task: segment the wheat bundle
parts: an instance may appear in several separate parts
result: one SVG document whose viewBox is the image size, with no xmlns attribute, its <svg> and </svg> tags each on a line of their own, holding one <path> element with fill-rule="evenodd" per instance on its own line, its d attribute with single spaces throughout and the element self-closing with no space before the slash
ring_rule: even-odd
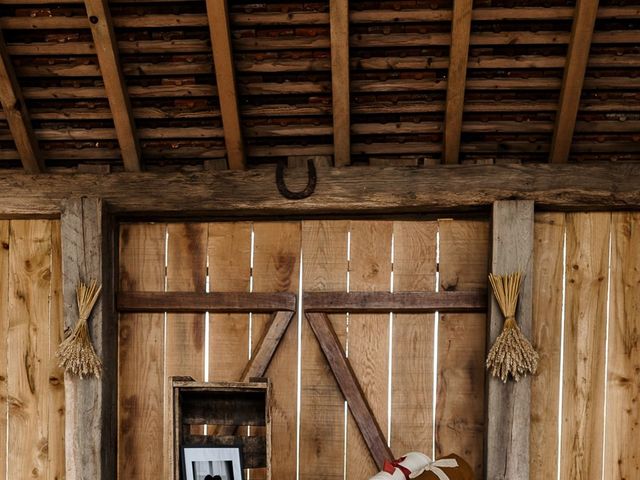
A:
<svg viewBox="0 0 640 480">
<path fill-rule="evenodd" d="M 530 374 L 534 374 L 537 368 L 538 354 L 528 340 L 521 331 L 516 321 L 515 316 L 522 276 L 520 272 L 504 276 L 489 274 L 489 278 L 494 294 L 505 319 L 504 328 L 489 351 L 486 363 L 487 369 L 491 369 L 492 375 L 498 377 L 506 383 L 510 374 L 516 382 L 522 377 Z"/>
<path fill-rule="evenodd" d="M 102 363 L 96 353 L 91 340 L 88 327 L 88 319 L 101 291 L 101 287 L 93 280 L 88 287 L 84 283 L 80 282 L 77 288 L 77 300 L 79 319 L 70 335 L 61 343 L 58 349 L 57 354 L 60 360 L 60 365 L 67 373 L 71 373 L 81 377 L 93 375 L 99 378 L 102 370 Z"/>
</svg>

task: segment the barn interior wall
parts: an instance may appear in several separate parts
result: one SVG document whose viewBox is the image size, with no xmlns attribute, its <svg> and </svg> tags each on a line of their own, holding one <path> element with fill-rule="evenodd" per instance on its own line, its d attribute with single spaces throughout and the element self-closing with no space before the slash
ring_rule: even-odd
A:
<svg viewBox="0 0 640 480">
<path fill-rule="evenodd" d="M 535 229 L 534 302 L 533 340 L 541 354 L 540 372 L 532 381 L 531 478 L 594 479 L 636 478 L 640 471 L 638 436 L 640 293 L 640 213 L 537 213 Z M 129 290 L 268 291 L 420 290 L 484 288 L 488 257 L 489 224 L 485 220 L 444 220 L 432 221 L 339 221 L 122 224 L 120 235 L 120 288 Z M 482 469 L 485 315 L 461 315 L 331 316 L 377 417 L 396 454 L 415 449 L 438 455 L 456 451 L 471 461 L 478 472 Z M 56 220 L 0 220 L 0 452 L 0 478 L 64 478 L 64 388 L 54 351 L 62 334 L 60 227 Z M 119 318 L 119 478 L 156 478 L 163 475 L 162 456 L 168 447 L 162 434 L 166 421 L 164 380 L 167 375 L 191 375 L 197 378 L 228 380 L 238 377 L 268 319 L 263 315 L 125 314 Z M 301 318 L 290 327 L 268 373 L 274 382 L 273 431 L 273 478 L 366 478 L 374 469 L 309 327 Z M 250 479 L 263 478 L 265 472 L 253 471 Z"/>
</svg>

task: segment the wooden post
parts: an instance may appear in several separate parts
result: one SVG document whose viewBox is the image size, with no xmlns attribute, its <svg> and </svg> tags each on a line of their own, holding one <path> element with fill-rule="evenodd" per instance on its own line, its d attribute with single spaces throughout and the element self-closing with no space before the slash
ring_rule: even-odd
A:
<svg viewBox="0 0 640 480">
<path fill-rule="evenodd" d="M 90 378 L 81 379 L 65 374 L 66 423 L 65 428 L 66 480 L 106 480 L 116 478 L 116 408 L 117 388 L 117 323 L 115 315 L 112 272 L 113 254 L 113 233 L 102 199 L 82 197 L 70 199 L 64 202 L 61 220 L 64 315 L 65 332 L 69 332 L 78 319 L 76 300 L 76 286 L 80 280 L 88 283 L 92 278 L 102 284 L 102 291 L 89 322 L 92 339 L 97 352 L 103 363 L 102 379 Z"/>
<path fill-rule="evenodd" d="M 350 156 L 351 152 L 350 139 L 350 97 L 349 74 L 349 8 L 347 0 L 330 0 L 330 25 L 331 47 L 332 95 L 333 116 L 334 162 L 335 167 L 350 165 L 351 161 Z"/>
<path fill-rule="evenodd" d="M 487 374 L 487 411 L 485 477 L 492 480 L 529 480 L 530 395 L 531 391 L 530 376 L 516 382 L 510 380 L 505 384 L 499 379 Z M 532 320 L 533 251 L 534 201 L 498 201 L 493 204 L 492 227 L 492 254 L 491 271 L 496 274 L 507 274 L 518 270 L 523 272 L 523 281 L 516 316 L 517 322 L 525 335 L 531 340 Z M 487 336 L 489 349 L 502 330 L 504 319 L 497 303 L 490 292 L 491 297 Z"/>
</svg>

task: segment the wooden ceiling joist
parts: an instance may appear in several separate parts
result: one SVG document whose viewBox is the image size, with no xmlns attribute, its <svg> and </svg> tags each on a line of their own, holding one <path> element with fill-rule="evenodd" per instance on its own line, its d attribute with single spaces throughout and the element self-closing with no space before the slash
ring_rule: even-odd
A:
<svg viewBox="0 0 640 480">
<path fill-rule="evenodd" d="M 245 151 L 241 128 L 238 104 L 238 100 L 229 23 L 229 17 L 226 0 L 207 0 L 206 5 L 210 31 L 216 80 L 220 105 L 228 163 L 229 169 L 245 169 L 246 165 Z"/>
<path fill-rule="evenodd" d="M 37 140 L 34 134 L 27 108 L 8 53 L 2 32 L 0 30 L 0 99 L 5 115 L 5 119 L 7 123 L 23 166 L 26 172 L 31 174 L 43 172 L 44 167 Z"/>
<path fill-rule="evenodd" d="M 565 66 L 563 79 L 549 159 L 550 163 L 564 163 L 568 161 L 585 77 L 598 9 L 598 0 L 578 0 L 575 9 L 574 17 Z"/>
<path fill-rule="evenodd" d="M 113 24 L 108 6 L 107 0 L 86 0 L 85 4 L 97 55 L 111 111 L 125 169 L 129 171 L 141 171 L 141 151 L 135 128 L 135 124 L 127 89 L 120 65 L 118 50 Z"/>
<path fill-rule="evenodd" d="M 350 93 L 349 70 L 349 13 L 348 0 L 330 0 L 330 7 L 331 66 L 332 78 L 333 133 L 334 147 L 334 166 L 344 166 L 350 164 L 351 147 L 350 142 Z"/>
<path fill-rule="evenodd" d="M 450 164 L 458 163 L 462 128 L 464 101 L 469 48 L 470 42 L 472 6 L 474 0 L 456 0 L 454 3 L 452 23 L 450 55 L 450 60 L 448 72 L 446 104 L 443 143 L 443 163 Z"/>
</svg>

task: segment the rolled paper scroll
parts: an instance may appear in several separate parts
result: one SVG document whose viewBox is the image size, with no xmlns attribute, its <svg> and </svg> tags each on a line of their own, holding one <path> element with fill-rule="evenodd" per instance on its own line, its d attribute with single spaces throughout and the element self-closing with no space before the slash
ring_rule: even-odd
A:
<svg viewBox="0 0 640 480">
<path fill-rule="evenodd" d="M 383 471 L 375 475 L 369 480 L 408 480 L 413 479 L 424 473 L 429 471 L 436 475 L 439 480 L 451 480 L 447 474 L 441 468 L 454 468 L 458 466 L 458 462 L 454 459 L 450 458 L 442 459 L 434 461 L 427 456 L 419 452 L 411 452 L 396 460 L 390 461 L 385 461 Z"/>
</svg>

